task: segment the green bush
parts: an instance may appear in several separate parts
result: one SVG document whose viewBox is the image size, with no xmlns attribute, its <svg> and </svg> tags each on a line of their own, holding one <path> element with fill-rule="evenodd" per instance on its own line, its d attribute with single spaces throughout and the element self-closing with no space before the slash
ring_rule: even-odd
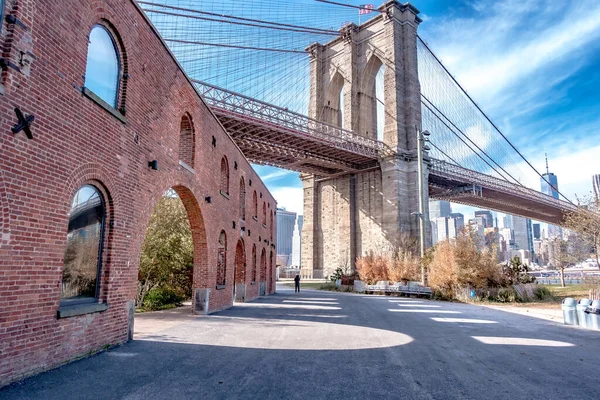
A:
<svg viewBox="0 0 600 400">
<path fill-rule="evenodd" d="M 337 291 L 337 288 L 334 282 L 327 282 L 329 283 L 325 283 L 319 287 L 319 290 L 336 291 Z"/>
<path fill-rule="evenodd" d="M 498 294 L 496 298 L 497 301 L 505 303 L 518 301 L 518 297 L 516 292 L 513 287 L 509 287 L 507 288 L 503 288 L 499 289 Z"/>
<path fill-rule="evenodd" d="M 538 285 L 534 291 L 535 298 L 539 300 L 549 300 L 553 299 L 553 296 L 551 292 L 546 286 Z"/>
<path fill-rule="evenodd" d="M 143 306 L 142 308 L 146 310 L 161 310 L 175 307 L 181 305 L 184 298 L 176 293 L 174 290 L 167 288 L 157 288 L 149 291 L 144 300 Z"/>
</svg>

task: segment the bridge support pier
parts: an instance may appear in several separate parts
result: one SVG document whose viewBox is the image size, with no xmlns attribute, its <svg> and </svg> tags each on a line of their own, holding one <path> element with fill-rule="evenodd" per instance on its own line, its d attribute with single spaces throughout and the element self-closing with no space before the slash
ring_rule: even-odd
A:
<svg viewBox="0 0 600 400">
<path fill-rule="evenodd" d="M 390 151 L 381 150 L 378 166 L 358 166 L 346 174 L 329 177 L 302 176 L 304 187 L 304 221 L 302 237 L 302 274 L 307 277 L 328 277 L 338 268 L 354 269 L 356 258 L 371 251 L 382 252 L 391 250 L 401 242 L 406 245 L 412 240 L 418 255 L 419 216 L 410 214 L 419 211 L 417 148 L 417 128 L 421 127 L 421 98 L 417 62 L 417 27 L 420 22 L 417 9 L 410 5 L 391 0 L 379 7 L 380 15 L 359 26 L 348 24 L 341 28 L 339 37 L 324 45 L 314 44 L 307 49 L 310 53 L 311 95 L 309 105 L 309 117 L 344 128 L 371 139 L 382 140 Z M 376 99 L 377 74 L 383 69 L 383 99 Z M 427 205 L 423 216 L 427 237 L 431 236 Z M 383 113 L 378 116 L 378 101 L 383 103 Z M 423 173 L 426 182 L 428 173 L 426 167 Z"/>
</svg>

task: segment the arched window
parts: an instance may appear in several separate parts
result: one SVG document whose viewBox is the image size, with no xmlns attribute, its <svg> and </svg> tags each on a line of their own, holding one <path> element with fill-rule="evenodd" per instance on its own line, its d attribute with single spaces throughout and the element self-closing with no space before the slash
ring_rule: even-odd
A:
<svg viewBox="0 0 600 400">
<path fill-rule="evenodd" d="M 273 238 L 273 233 L 274 229 L 273 222 L 274 218 L 273 217 L 273 212 L 271 212 L 270 215 L 270 239 L 272 242 Z"/>
<path fill-rule="evenodd" d="M 245 205 L 246 197 L 245 182 L 243 177 L 241 177 L 240 180 L 240 190 L 239 194 L 240 198 L 240 219 L 245 220 L 245 215 L 246 209 Z"/>
<path fill-rule="evenodd" d="M 253 244 L 252 251 L 252 267 L 251 276 L 252 282 L 256 282 L 257 274 L 257 261 L 256 246 L 257 245 Z"/>
<path fill-rule="evenodd" d="M 263 202 L 262 220 L 262 224 L 266 227 L 267 221 L 266 204 L 267 203 Z"/>
<path fill-rule="evenodd" d="M 253 193 L 253 216 L 256 220 L 258 217 L 258 202 L 257 193 L 255 190 Z"/>
<path fill-rule="evenodd" d="M 90 32 L 87 59 L 85 79 L 84 86 L 105 102 L 114 108 L 117 108 L 120 76 L 120 60 L 115 41 L 108 29 L 101 25 L 95 25 Z"/>
<path fill-rule="evenodd" d="M 229 195 L 229 170 L 228 163 L 226 157 L 223 157 L 221 161 L 221 186 L 220 184 L 222 194 Z"/>
<path fill-rule="evenodd" d="M 227 245 L 226 241 L 227 241 L 225 232 L 221 231 L 219 238 L 218 246 L 217 259 L 217 272 L 216 283 L 217 287 L 226 285 L 226 253 Z"/>
<path fill-rule="evenodd" d="M 262 282 L 266 282 L 266 270 L 267 266 L 266 253 L 265 249 L 263 248 L 261 253 L 260 268 L 260 281 Z"/>
<path fill-rule="evenodd" d="M 189 115 L 183 115 L 180 125 L 179 150 L 179 160 L 191 168 L 194 168 L 195 154 L 195 136 L 191 118 Z"/>
<path fill-rule="evenodd" d="M 99 279 L 101 268 L 101 260 L 103 235 L 105 216 L 105 207 L 102 195 L 98 189 L 91 185 L 84 185 L 76 193 L 72 201 L 69 219 L 67 238 L 67 244 L 64 257 L 64 264 L 62 280 L 61 300 L 78 301 L 93 301 L 98 297 Z"/>
</svg>

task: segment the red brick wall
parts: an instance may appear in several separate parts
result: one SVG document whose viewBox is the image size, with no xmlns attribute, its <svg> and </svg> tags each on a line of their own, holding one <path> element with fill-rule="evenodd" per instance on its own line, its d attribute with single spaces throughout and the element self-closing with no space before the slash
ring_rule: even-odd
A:
<svg viewBox="0 0 600 400">
<path fill-rule="evenodd" d="M 236 243 L 243 235 L 247 265 L 251 265 L 252 246 L 256 243 L 258 255 L 265 248 L 267 255 L 273 248 L 269 229 L 253 219 L 239 220 L 239 180 L 243 176 L 247 184 L 246 193 L 259 192 L 271 211 L 276 207 L 274 199 L 236 146 L 201 100 L 142 14 L 131 0 L 6 0 L 6 13 L 15 15 L 27 28 L 4 22 L 0 38 L 4 58 L 18 65 L 21 52 L 30 52 L 36 57 L 19 72 L 10 68 L 2 74 L 0 93 L 0 386 L 18 378 L 53 367 L 106 345 L 124 342 L 127 338 L 127 301 L 135 298 L 140 251 L 150 215 L 157 201 L 168 188 L 176 188 L 188 212 L 194 239 L 194 287 L 210 289 L 210 312 L 231 307 Z M 92 183 L 101 189 L 105 199 L 107 210 L 99 300 L 110 305 L 107 311 L 57 320 L 60 297 L 63 260 L 67 236 L 68 215 L 73 195 L 83 183 Z M 127 122 L 123 123 L 82 93 L 86 68 L 88 36 L 93 24 L 104 23 L 118 36 L 122 65 L 129 75 L 120 85 L 126 91 L 120 95 L 119 109 L 124 109 Z M 195 138 L 194 174 L 179 165 L 181 120 L 189 114 Z M 220 230 L 227 232 L 227 289 L 216 291 L 216 250 Z M 32 141 L 22 133 L 14 135 L 9 130 L 16 122 L 13 106 L 35 116 Z M 220 166 L 223 155 L 230 161 L 230 199 L 220 194 Z M 258 296 L 258 284 L 250 286 L 251 276 L 246 274 L 248 300 Z M 149 160 L 158 160 L 159 169 L 155 171 L 148 167 Z M 251 196 L 246 196 L 247 208 L 251 207 Z"/>
</svg>

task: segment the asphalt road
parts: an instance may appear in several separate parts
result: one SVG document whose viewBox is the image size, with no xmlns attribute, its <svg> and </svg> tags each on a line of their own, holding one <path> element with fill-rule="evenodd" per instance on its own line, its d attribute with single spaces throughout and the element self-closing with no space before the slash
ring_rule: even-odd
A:
<svg viewBox="0 0 600 400">
<path fill-rule="evenodd" d="M 178 311 L 136 317 L 136 340 L 98 355 L 75 362 L 0 390 L 0 399 L 378 399 L 600 399 L 600 332 L 568 327 L 552 322 L 477 306 L 414 299 L 309 291 L 294 294 L 292 290 L 279 287 L 277 294 L 209 316 L 191 316 Z"/>
</svg>

